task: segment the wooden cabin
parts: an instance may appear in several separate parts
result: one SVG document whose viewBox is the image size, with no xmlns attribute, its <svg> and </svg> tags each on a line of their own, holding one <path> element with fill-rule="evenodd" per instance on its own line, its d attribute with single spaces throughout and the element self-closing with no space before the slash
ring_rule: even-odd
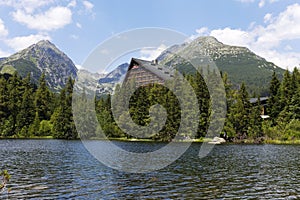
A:
<svg viewBox="0 0 300 200">
<path fill-rule="evenodd" d="M 135 58 L 132 58 L 125 77 L 124 82 L 125 83 L 131 80 L 134 80 L 136 87 L 144 86 L 150 84 L 156 83 L 160 84 L 164 84 L 166 80 L 170 79 L 174 76 L 173 72 L 158 64 L 157 60 L 152 61 L 148 61 Z"/>
</svg>

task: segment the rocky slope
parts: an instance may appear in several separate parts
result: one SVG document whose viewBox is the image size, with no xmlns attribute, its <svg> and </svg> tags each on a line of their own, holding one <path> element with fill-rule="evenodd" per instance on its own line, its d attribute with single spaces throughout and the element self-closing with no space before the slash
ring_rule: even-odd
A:
<svg viewBox="0 0 300 200">
<path fill-rule="evenodd" d="M 226 45 L 220 42 L 215 38 L 210 36 L 208 37 L 200 37 L 191 42 L 171 47 L 164 51 L 158 58 L 159 62 L 171 68 L 179 69 L 178 70 L 185 73 L 192 73 L 193 69 L 190 63 L 184 58 L 194 59 L 203 56 L 207 57 L 210 61 L 215 63 L 219 70 L 223 72 L 227 72 L 229 78 L 232 82 L 234 86 L 238 87 L 243 82 L 245 82 L 250 92 L 263 95 L 267 94 L 269 83 L 274 70 L 280 77 L 284 72 L 284 70 L 254 53 L 247 48 L 243 47 Z"/>
<path fill-rule="evenodd" d="M 54 90 L 58 90 L 62 88 L 65 84 L 67 80 L 70 76 L 74 78 L 76 77 L 77 69 L 72 61 L 68 56 L 58 49 L 55 45 L 45 39 L 33 45 L 6 58 L 0 59 L 0 73 L 12 73 L 15 71 L 24 78 L 29 72 L 34 83 L 38 83 L 40 75 L 44 72 L 48 86 Z"/>
</svg>

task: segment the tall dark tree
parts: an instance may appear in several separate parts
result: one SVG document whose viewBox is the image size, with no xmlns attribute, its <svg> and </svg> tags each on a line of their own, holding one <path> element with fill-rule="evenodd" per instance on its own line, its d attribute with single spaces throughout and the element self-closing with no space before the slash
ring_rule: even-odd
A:
<svg viewBox="0 0 300 200">
<path fill-rule="evenodd" d="M 23 89 L 22 101 L 20 106 L 20 110 L 17 116 L 17 132 L 23 136 L 28 137 L 29 137 L 28 130 L 34 119 L 35 115 L 34 98 L 34 94 L 33 87 L 30 81 L 30 74 L 28 74 L 26 78 L 22 80 L 24 91 Z"/>
<path fill-rule="evenodd" d="M 68 139 L 76 139 L 77 137 L 77 133 L 73 118 L 72 107 L 72 103 L 73 85 L 73 81 L 70 77 L 68 80 L 65 88 L 61 90 L 60 97 L 60 105 L 55 111 L 51 120 L 53 124 L 53 129 L 52 127 L 53 134 L 55 138 Z"/>
<path fill-rule="evenodd" d="M 270 97 L 268 101 L 268 106 L 269 104 L 268 111 L 267 109 L 269 115 L 270 115 L 272 121 L 274 125 L 276 124 L 276 120 L 278 116 L 281 111 L 280 93 L 280 82 L 275 72 L 273 72 L 272 78 L 270 84 L 270 90 L 269 88 L 270 93 Z"/>
<path fill-rule="evenodd" d="M 231 107 L 229 110 L 230 113 L 228 117 L 229 117 L 229 122 L 233 127 L 237 135 L 240 139 L 244 139 L 247 135 L 248 130 L 249 118 L 250 108 L 251 106 L 249 100 L 249 96 L 244 83 L 242 83 L 242 84 L 239 91 L 238 92 L 235 96 L 235 102 Z"/>
<path fill-rule="evenodd" d="M 36 112 L 38 112 L 39 119 L 40 121 L 45 120 L 50 120 L 50 119 L 52 112 L 52 96 L 50 91 L 48 87 L 47 86 L 45 78 L 45 73 L 43 73 L 40 78 L 39 82 L 39 86 L 36 92 L 35 97 L 35 102 Z"/>
</svg>

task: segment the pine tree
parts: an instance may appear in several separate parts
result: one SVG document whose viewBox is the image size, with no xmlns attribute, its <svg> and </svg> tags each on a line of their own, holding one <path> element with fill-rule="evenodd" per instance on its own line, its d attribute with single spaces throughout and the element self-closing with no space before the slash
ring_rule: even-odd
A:
<svg viewBox="0 0 300 200">
<path fill-rule="evenodd" d="M 36 92 L 35 98 L 35 102 L 36 112 L 38 112 L 39 119 L 40 121 L 45 120 L 50 120 L 50 119 L 52 112 L 52 96 L 50 91 L 48 87 L 47 86 L 45 78 L 45 74 L 43 73 L 40 78 L 39 82 L 39 86 Z"/>
<path fill-rule="evenodd" d="M 18 134 L 23 135 L 21 136 L 29 137 L 28 131 L 31 123 L 33 122 L 35 115 L 34 98 L 33 87 L 31 83 L 30 82 L 30 74 L 28 74 L 28 76 L 22 81 L 23 83 L 24 91 L 22 96 L 22 100 L 20 108 L 20 111 L 17 116 L 17 130 Z"/>
<path fill-rule="evenodd" d="M 244 83 L 242 83 L 241 87 L 237 94 L 236 93 L 234 102 L 235 101 L 229 110 L 229 113 L 228 118 L 229 122 L 228 123 L 234 127 L 235 132 L 240 139 L 244 139 L 247 135 L 249 122 L 250 104 L 248 95 L 249 96 Z"/>
<path fill-rule="evenodd" d="M 1 76 L 0 74 L 0 134 L 1 136 L 3 132 L 4 122 L 5 124 L 5 119 L 7 119 L 9 115 L 8 111 L 8 107 L 9 99 L 7 85 L 7 81 L 2 74 Z"/>
<path fill-rule="evenodd" d="M 261 114 L 262 108 L 260 102 L 260 98 L 258 97 L 256 104 L 254 104 L 250 110 L 249 118 L 248 133 L 249 136 L 254 139 L 258 138 L 263 136 L 262 131 L 262 121 Z"/>
<path fill-rule="evenodd" d="M 276 125 L 276 121 L 278 116 L 281 111 L 280 94 L 280 82 L 277 77 L 275 72 L 273 72 L 272 79 L 270 83 L 270 90 L 269 88 L 270 93 L 270 97 L 268 100 L 268 104 L 269 106 L 267 110 L 269 114 L 274 125 Z"/>
<path fill-rule="evenodd" d="M 290 73 L 287 69 L 284 74 L 284 76 L 282 82 L 280 86 L 280 106 L 281 110 L 285 109 L 286 106 L 290 103 L 292 96 L 292 81 Z"/>
<path fill-rule="evenodd" d="M 35 115 L 35 117 L 33 122 L 29 127 L 28 132 L 29 136 L 39 136 L 40 134 L 39 135 L 40 123 L 40 118 L 38 113 L 36 110 Z"/>
<path fill-rule="evenodd" d="M 73 81 L 70 77 L 68 80 L 65 88 L 61 90 L 60 97 L 60 106 L 57 108 L 52 116 L 51 120 L 53 125 L 52 129 L 53 135 L 55 138 L 68 139 L 76 139 L 77 137 L 77 133 L 73 118 L 72 107 L 73 82 Z"/>
<path fill-rule="evenodd" d="M 8 112 L 10 116 L 9 119 L 10 129 L 11 133 L 6 133 L 11 136 L 17 134 L 17 116 L 20 111 L 21 104 L 22 100 L 22 84 L 21 79 L 16 72 L 13 76 L 9 78 L 8 82 L 8 86 L 7 88 L 9 93 L 8 108 Z"/>
</svg>

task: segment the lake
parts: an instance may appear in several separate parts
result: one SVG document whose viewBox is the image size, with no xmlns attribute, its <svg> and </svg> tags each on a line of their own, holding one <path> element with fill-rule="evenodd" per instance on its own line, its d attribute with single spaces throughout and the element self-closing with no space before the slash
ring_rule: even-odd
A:
<svg viewBox="0 0 300 200">
<path fill-rule="evenodd" d="M 200 159 L 198 155 L 201 143 L 194 143 L 181 158 L 164 169 L 144 174 L 131 174 L 111 169 L 102 164 L 91 155 L 80 141 L 48 140 L 0 140 L 0 169 L 7 169 L 12 176 L 9 186 L 11 190 L 8 199 L 133 199 L 256 199 L 300 199 L 300 145 L 217 145 L 207 157 Z M 125 149 L 151 151 L 165 145 L 164 143 L 130 142 L 114 142 Z M 0 199 L 8 196 L 0 194 Z M 94 141 L 102 144 L 106 141 Z"/>
</svg>

